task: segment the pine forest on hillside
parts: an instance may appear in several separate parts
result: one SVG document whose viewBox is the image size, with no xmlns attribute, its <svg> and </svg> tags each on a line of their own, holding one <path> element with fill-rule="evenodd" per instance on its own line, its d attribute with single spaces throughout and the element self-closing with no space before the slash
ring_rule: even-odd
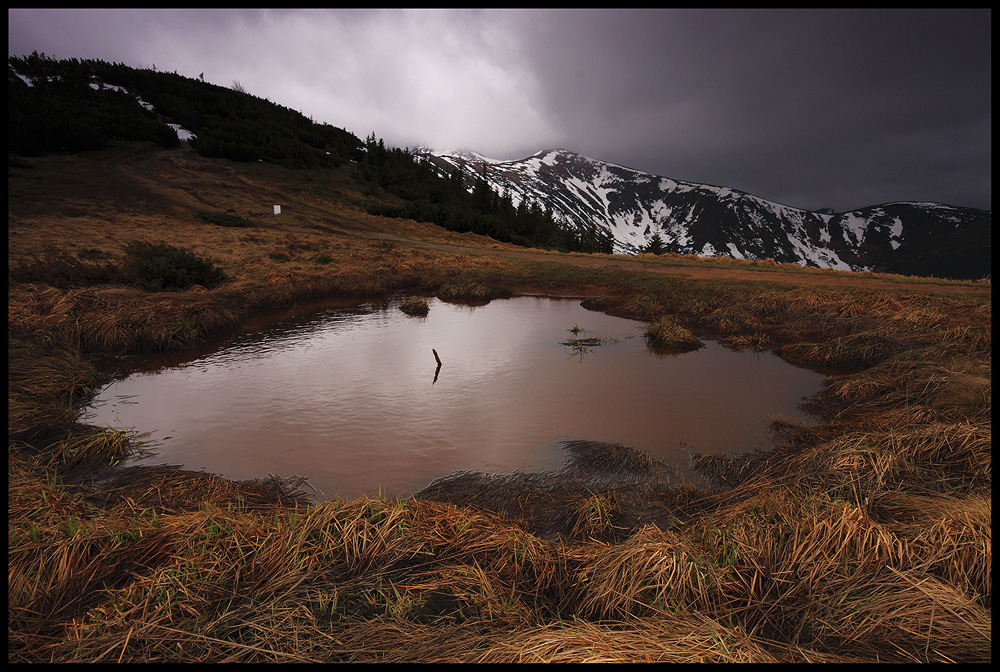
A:
<svg viewBox="0 0 1000 672">
<path fill-rule="evenodd" d="M 74 152 L 101 149 L 112 139 L 155 142 L 164 147 L 175 147 L 179 141 L 167 119 L 192 133 L 191 146 L 202 155 L 242 162 L 261 161 L 296 169 L 332 168 L 354 161 L 359 179 L 371 189 L 380 189 L 399 198 L 399 204 L 371 203 L 371 214 L 435 223 L 449 230 L 487 235 L 503 242 L 568 251 L 611 252 L 611 238 L 594 228 L 583 234 L 559 222 L 536 203 L 513 205 L 509 195 L 496 194 L 483 180 L 456 173 L 445 179 L 406 149 L 389 148 L 372 134 L 363 142 L 346 130 L 315 122 L 297 112 L 246 93 L 237 83 L 229 89 L 171 73 L 137 69 L 96 60 L 55 60 L 36 54 L 23 58 L 9 57 L 9 151 L 28 156 L 54 152 Z M 474 181 L 472 193 L 466 188 L 467 181 Z M 139 105 L 140 98 L 153 109 Z"/>
</svg>

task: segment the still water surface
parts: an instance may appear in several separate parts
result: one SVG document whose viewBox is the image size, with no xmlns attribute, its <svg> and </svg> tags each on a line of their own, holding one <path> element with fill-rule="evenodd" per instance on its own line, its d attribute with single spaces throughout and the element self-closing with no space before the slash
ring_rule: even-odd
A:
<svg viewBox="0 0 1000 672">
<path fill-rule="evenodd" d="M 324 496 L 407 495 L 452 471 L 477 470 L 491 473 L 558 469 L 565 455 L 560 442 L 574 438 L 615 442 L 646 450 L 670 464 L 686 464 L 690 452 L 742 452 L 766 443 L 767 418 L 775 414 L 805 420 L 797 405 L 821 389 L 822 375 L 792 366 L 770 353 L 732 352 L 709 340 L 703 349 L 678 355 L 656 354 L 645 345 L 642 323 L 583 309 L 577 300 L 519 297 L 473 307 L 430 299 L 427 317 L 411 317 L 398 310 L 399 299 L 384 304 L 320 311 L 234 337 L 214 351 L 187 362 L 165 366 L 150 358 L 147 368 L 103 388 L 87 411 L 87 423 L 147 432 L 156 454 L 131 463 L 180 465 L 243 480 L 276 474 L 305 476 Z M 602 344 L 580 349 L 564 343 L 573 338 L 600 338 Z M 438 369 L 432 349 L 439 354 L 443 366 Z"/>
</svg>

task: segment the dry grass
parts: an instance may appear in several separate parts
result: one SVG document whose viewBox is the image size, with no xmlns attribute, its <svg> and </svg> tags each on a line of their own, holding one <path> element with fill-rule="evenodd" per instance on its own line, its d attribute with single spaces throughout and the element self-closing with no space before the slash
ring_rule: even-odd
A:
<svg viewBox="0 0 1000 672">
<path fill-rule="evenodd" d="M 302 187 L 293 173 L 187 158 L 171 162 L 108 154 L 83 165 L 61 158 L 38 160 L 50 190 L 20 177 L 11 179 L 9 263 L 13 268 L 68 254 L 114 262 L 127 240 L 163 240 L 213 258 L 231 280 L 213 289 L 150 293 L 122 286 L 9 283 L 8 654 L 9 662 L 874 662 L 991 662 L 991 316 L 989 283 L 939 283 L 931 293 L 901 278 L 893 290 L 794 284 L 818 273 L 768 264 L 662 257 L 641 260 L 644 266 L 782 271 L 783 283 L 686 279 L 578 264 L 581 256 L 548 254 L 534 262 L 490 240 L 364 214 L 346 176 Z M 241 482 L 169 468 L 135 469 L 112 466 L 127 452 L 141 448 L 141 436 L 79 425 L 74 406 L 104 380 L 104 356 L 185 347 L 240 325 L 252 312 L 321 296 L 380 296 L 409 290 L 455 300 L 484 301 L 527 289 L 569 292 L 584 287 L 594 295 L 588 306 L 649 321 L 652 340 L 682 322 L 735 348 L 776 347 L 785 358 L 830 367 L 827 388 L 810 402 L 817 423 L 804 425 L 774 419 L 775 450 L 731 458 L 704 456 L 698 462 L 718 487 L 699 492 L 641 450 L 584 441 L 568 445 L 566 468 L 546 474 L 458 474 L 405 501 L 373 499 L 311 503 L 305 483 L 272 478 Z M 207 207 L 255 221 L 254 228 L 218 227 L 195 216 Z M 253 213 L 275 200 L 276 189 L 288 196 L 281 219 Z"/>
<path fill-rule="evenodd" d="M 401 311 L 409 315 L 424 316 L 429 313 L 429 306 L 425 298 L 411 297 L 402 302 L 399 307 Z"/>
<path fill-rule="evenodd" d="M 645 332 L 646 339 L 654 346 L 666 349 L 689 350 L 704 347 L 703 343 L 687 329 L 668 317 L 661 317 L 648 325 Z"/>
</svg>

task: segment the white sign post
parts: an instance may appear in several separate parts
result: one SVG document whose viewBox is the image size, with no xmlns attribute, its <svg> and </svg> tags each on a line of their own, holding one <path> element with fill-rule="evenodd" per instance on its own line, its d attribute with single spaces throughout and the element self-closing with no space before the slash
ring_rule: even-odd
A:
<svg viewBox="0 0 1000 672">
<path fill-rule="evenodd" d="M 274 205 L 273 203 L 274 213 L 275 215 L 279 215 L 281 212 L 281 205 L 277 203 L 275 203 Z"/>
</svg>

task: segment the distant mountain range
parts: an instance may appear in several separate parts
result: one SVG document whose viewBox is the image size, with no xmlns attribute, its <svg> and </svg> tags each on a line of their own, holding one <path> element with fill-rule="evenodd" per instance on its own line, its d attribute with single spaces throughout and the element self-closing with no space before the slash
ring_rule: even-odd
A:
<svg viewBox="0 0 1000 672">
<path fill-rule="evenodd" d="M 815 267 L 958 278 L 977 279 L 991 274 L 991 211 L 929 202 L 892 202 L 838 214 L 830 210 L 808 211 L 777 203 L 734 189 L 682 181 L 639 171 L 560 149 L 545 150 L 521 160 L 499 161 L 465 150 L 436 153 L 421 147 L 415 152 L 445 173 L 462 167 L 470 186 L 481 176 L 497 193 L 510 195 L 515 205 L 523 200 L 538 202 L 571 226 L 581 229 L 596 225 L 612 233 L 616 251 L 633 253 L 647 249 L 656 233 L 665 252 L 788 262 Z"/>
</svg>

